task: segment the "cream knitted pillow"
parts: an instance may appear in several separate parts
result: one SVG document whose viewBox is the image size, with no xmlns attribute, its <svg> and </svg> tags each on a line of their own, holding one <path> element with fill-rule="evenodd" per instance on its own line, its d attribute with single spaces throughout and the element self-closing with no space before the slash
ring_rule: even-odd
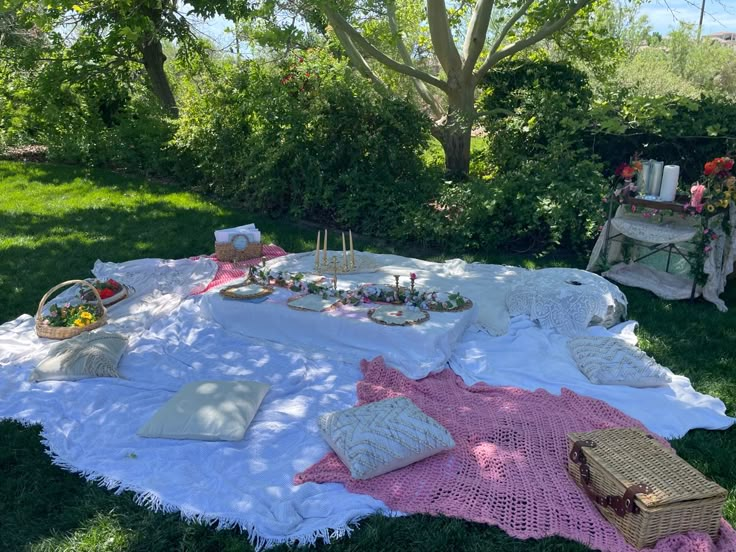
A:
<svg viewBox="0 0 736 552">
<path fill-rule="evenodd" d="M 119 334 L 102 332 L 84 332 L 74 337 L 56 344 L 51 347 L 46 358 L 38 364 L 32 373 L 30 379 L 37 382 L 51 380 L 74 381 L 87 378 L 100 377 L 120 377 L 117 367 L 127 344 L 127 337 Z"/>
<path fill-rule="evenodd" d="M 455 443 L 448 431 L 436 421 L 425 414 L 412 402 L 404 397 L 396 397 L 321 416 L 319 420 L 319 427 L 324 438 L 349 470 L 353 479 L 368 479 L 403 467 L 454 447 Z"/>
<path fill-rule="evenodd" d="M 636 347 L 627 343 L 621 339 L 595 336 L 585 336 L 571 339 L 568 344 L 569 349 L 579 369 L 593 384 L 622 385 L 641 388 L 648 387 L 666 386 L 671 380 L 672 373 Z"/>
</svg>

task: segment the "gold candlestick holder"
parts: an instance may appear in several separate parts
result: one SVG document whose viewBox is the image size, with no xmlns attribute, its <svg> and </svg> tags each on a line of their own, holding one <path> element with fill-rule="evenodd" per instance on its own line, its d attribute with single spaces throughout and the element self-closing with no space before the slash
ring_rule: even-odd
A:
<svg viewBox="0 0 736 552">
<path fill-rule="evenodd" d="M 318 248 L 315 252 L 315 260 L 313 272 L 321 275 L 337 273 L 350 273 L 356 271 L 357 267 L 354 251 L 352 248 L 352 238 L 350 242 L 351 248 L 349 252 L 345 247 L 344 234 L 343 237 L 343 244 L 342 261 L 336 256 L 331 256 L 328 260 L 327 251 L 327 245 L 325 241 L 322 251 Z M 319 248 L 320 239 L 318 235 L 317 243 Z"/>
</svg>

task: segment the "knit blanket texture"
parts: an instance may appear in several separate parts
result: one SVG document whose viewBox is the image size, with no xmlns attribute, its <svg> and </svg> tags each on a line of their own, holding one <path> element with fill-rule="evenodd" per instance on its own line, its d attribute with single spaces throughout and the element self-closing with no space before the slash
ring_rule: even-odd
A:
<svg viewBox="0 0 736 552">
<path fill-rule="evenodd" d="M 365 379 L 357 384 L 358 405 L 404 395 L 450 431 L 457 447 L 410 466 L 367 480 L 354 480 L 335 453 L 329 453 L 319 462 L 295 476 L 295 482 L 340 482 L 351 492 L 371 495 L 397 511 L 456 517 L 497 526 L 512 536 L 521 539 L 561 536 L 606 552 L 632 552 L 636 551 L 600 514 L 590 500 L 567 474 L 567 433 L 618 427 L 634 427 L 646 430 L 639 422 L 601 401 L 579 395 L 565 388 L 559 397 L 543 390 L 529 391 L 511 387 L 492 387 L 480 382 L 468 387 L 450 368 L 415 382 L 385 365 L 382 357 L 360 364 Z M 736 550 L 736 532 L 722 519 L 720 537 L 716 545 L 706 534 L 692 533 L 672 536 L 659 541 L 653 550 L 660 552 L 724 552 Z"/>
</svg>

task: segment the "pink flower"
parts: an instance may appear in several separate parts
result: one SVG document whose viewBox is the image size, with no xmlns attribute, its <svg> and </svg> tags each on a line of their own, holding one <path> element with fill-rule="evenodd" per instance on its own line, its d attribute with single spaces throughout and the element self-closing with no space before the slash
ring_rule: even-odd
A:
<svg viewBox="0 0 736 552">
<path fill-rule="evenodd" d="M 643 215 L 645 218 L 650 218 L 652 217 L 652 213 L 651 212 L 647 212 L 643 213 Z"/>
<path fill-rule="evenodd" d="M 707 253 L 709 253 L 712 249 L 712 247 L 710 246 L 705 246 L 704 248 L 704 252 Z"/>
<path fill-rule="evenodd" d="M 634 213 L 635 213 L 637 209 L 636 205 L 631 205 L 631 212 Z"/>
<path fill-rule="evenodd" d="M 691 195 L 690 206 L 692 207 L 699 213 L 701 212 L 703 207 L 702 203 L 703 196 L 705 192 L 705 186 L 699 183 L 697 183 L 691 187 Z"/>
<path fill-rule="evenodd" d="M 410 280 L 412 280 L 412 281 L 417 279 L 417 277 L 415 273 L 410 273 Z"/>
</svg>

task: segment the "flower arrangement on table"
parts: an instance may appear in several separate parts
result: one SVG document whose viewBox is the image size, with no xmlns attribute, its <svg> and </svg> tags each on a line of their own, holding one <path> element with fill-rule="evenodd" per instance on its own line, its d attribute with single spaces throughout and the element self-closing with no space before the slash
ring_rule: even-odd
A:
<svg viewBox="0 0 736 552">
<path fill-rule="evenodd" d="M 687 207 L 689 211 L 699 214 L 705 211 L 708 215 L 723 211 L 728 208 L 731 200 L 736 197 L 736 177 L 730 173 L 734 165 L 734 160 L 728 157 L 719 157 L 705 163 L 703 175 L 690 189 L 690 202 Z"/>
<path fill-rule="evenodd" d="M 265 286 L 273 286 L 285 288 L 297 293 L 308 291 L 306 281 L 304 281 L 305 276 L 302 272 L 295 273 L 291 273 L 283 271 L 273 270 L 251 266 L 248 273 L 247 280 Z"/>
<path fill-rule="evenodd" d="M 700 242 L 695 252 L 696 256 L 693 271 L 693 275 L 697 282 L 702 284 L 708 279 L 702 268 L 705 259 L 714 249 L 714 242 L 718 240 L 719 236 L 717 232 L 708 226 L 714 222 L 720 226 L 727 236 L 731 233 L 729 210 L 732 200 L 736 198 L 736 177 L 731 172 L 734 166 L 734 160 L 728 157 L 718 157 L 704 164 L 703 176 L 690 189 L 690 201 L 687 207 L 688 213 L 695 215 L 706 214 L 701 219 L 702 232 Z M 724 215 L 716 219 L 709 218 L 722 213 Z"/>
<path fill-rule="evenodd" d="M 635 158 L 631 163 L 621 163 L 616 169 L 614 173 L 617 185 L 614 195 L 618 196 L 627 194 L 631 196 L 635 196 L 637 191 L 637 185 L 632 181 L 633 177 L 642 171 L 642 162 Z M 622 179 L 623 183 L 618 182 L 618 179 Z"/>
<path fill-rule="evenodd" d="M 49 308 L 49 314 L 43 318 L 42 324 L 45 326 L 60 327 L 83 327 L 96 322 L 99 318 L 101 313 L 96 305 L 87 304 L 73 305 L 69 303 L 61 304 L 52 304 Z"/>
</svg>

